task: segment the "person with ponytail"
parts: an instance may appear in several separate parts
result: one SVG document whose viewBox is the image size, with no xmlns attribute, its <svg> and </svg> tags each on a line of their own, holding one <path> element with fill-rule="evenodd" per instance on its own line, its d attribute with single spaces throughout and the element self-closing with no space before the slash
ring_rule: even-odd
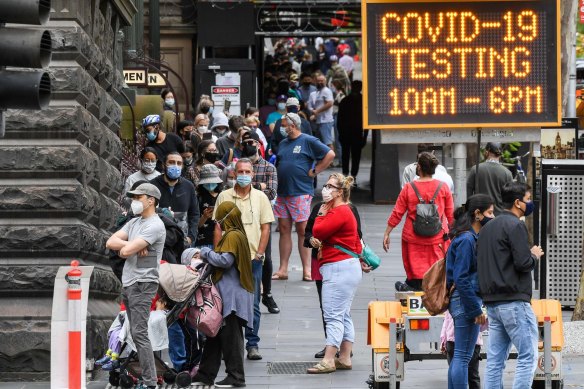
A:
<svg viewBox="0 0 584 389">
<path fill-rule="evenodd" d="M 319 249 L 319 267 L 322 278 L 322 307 L 326 328 L 326 343 L 325 354 L 322 360 L 313 367 L 306 370 L 310 374 L 331 373 L 338 369 L 343 370 L 348 370 L 352 369 L 351 354 L 355 333 L 350 313 L 352 301 L 362 277 L 362 271 L 370 271 L 368 267 L 360 262 L 360 260 L 340 249 L 348 250 L 359 255 L 363 251 L 358 231 L 357 221 L 349 204 L 350 191 L 354 181 L 352 177 L 346 177 L 339 173 L 334 173 L 329 178 L 322 191 L 323 204 L 320 208 L 312 229 L 313 236 L 310 240 L 312 247 Z M 338 351 L 340 356 L 334 358 Z"/>
<path fill-rule="evenodd" d="M 476 244 L 481 228 L 494 218 L 494 200 L 487 195 L 477 194 L 468 198 L 467 203 L 454 212 L 455 222 L 449 233 L 452 240 L 446 256 L 447 284 L 450 291 L 453 287 L 448 310 L 454 321 L 454 355 L 448 370 L 448 389 L 467 389 L 469 384 L 469 364 L 474 353 L 480 327 L 486 323 L 486 317 L 482 310 L 482 301 L 479 295 L 479 288 L 477 270 Z"/>
</svg>

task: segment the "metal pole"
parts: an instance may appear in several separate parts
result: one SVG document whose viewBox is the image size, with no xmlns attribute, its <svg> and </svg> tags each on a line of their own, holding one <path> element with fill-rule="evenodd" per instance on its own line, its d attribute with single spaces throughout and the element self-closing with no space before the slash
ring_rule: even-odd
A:
<svg viewBox="0 0 584 389">
<path fill-rule="evenodd" d="M 150 53 L 150 57 L 156 61 L 160 61 L 160 14 L 159 9 L 160 7 L 159 0 L 149 0 L 149 23 Z"/>
<path fill-rule="evenodd" d="M 5 134 L 5 114 L 3 110 L 0 110 L 0 138 L 4 138 Z"/>
<path fill-rule="evenodd" d="M 455 201 L 455 207 L 461 206 L 466 200 L 466 164 L 467 152 L 466 145 L 462 143 L 453 144 L 454 173 Z"/>
<path fill-rule="evenodd" d="M 479 176 L 479 168 L 481 157 L 481 142 L 482 132 L 481 128 L 477 128 L 477 156 L 476 160 L 475 181 L 475 193 L 479 193 L 479 187 L 480 183 Z"/>
<path fill-rule="evenodd" d="M 552 354 L 551 349 L 551 322 L 550 317 L 545 317 L 544 320 L 544 364 L 545 386 L 546 389 L 551 389 L 552 387 L 551 374 L 552 370 L 551 361 Z"/>
<path fill-rule="evenodd" d="M 389 382 L 389 389 L 395 389 L 397 384 L 396 383 L 396 367 L 397 357 L 396 353 L 397 331 L 397 324 L 395 318 L 391 318 L 389 325 L 389 354 L 388 358 Z"/>
<path fill-rule="evenodd" d="M 567 117 L 576 117 L 576 88 L 577 84 L 576 67 L 576 46 L 575 41 L 571 48 L 571 59 L 569 65 L 569 81 L 567 95 L 568 93 L 568 99 L 566 113 Z"/>
</svg>

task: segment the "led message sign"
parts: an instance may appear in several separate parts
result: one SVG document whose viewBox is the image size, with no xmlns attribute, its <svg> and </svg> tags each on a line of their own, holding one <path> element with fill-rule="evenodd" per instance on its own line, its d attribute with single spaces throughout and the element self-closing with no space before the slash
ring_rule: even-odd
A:
<svg viewBox="0 0 584 389">
<path fill-rule="evenodd" d="M 460 1 L 368 0 L 362 2 L 363 34 L 364 127 L 377 129 L 408 128 L 507 127 L 543 126 L 557 124 L 561 121 L 559 71 L 559 0 L 492 0 Z"/>
</svg>

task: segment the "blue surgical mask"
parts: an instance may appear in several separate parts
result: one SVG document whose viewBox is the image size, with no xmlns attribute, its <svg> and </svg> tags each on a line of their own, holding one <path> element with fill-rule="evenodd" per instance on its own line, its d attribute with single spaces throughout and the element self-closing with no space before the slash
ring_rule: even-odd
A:
<svg viewBox="0 0 584 389">
<path fill-rule="evenodd" d="M 277 104 L 277 109 L 281 111 L 284 111 L 286 108 L 286 104 L 283 102 L 281 102 Z"/>
<path fill-rule="evenodd" d="M 246 187 L 251 184 L 252 178 L 251 176 L 245 175 L 238 175 L 237 178 L 237 184 L 241 187 Z"/>
<path fill-rule="evenodd" d="M 149 141 L 153 141 L 157 138 L 158 132 L 152 131 L 147 133 L 146 136 Z"/>
<path fill-rule="evenodd" d="M 170 107 L 174 106 L 175 102 L 175 100 L 170 98 L 169 99 L 165 99 L 165 104 Z"/>
<path fill-rule="evenodd" d="M 286 131 L 286 128 L 282 127 L 280 127 L 280 133 L 285 139 L 288 135 Z"/>
<path fill-rule="evenodd" d="M 211 106 L 208 111 L 208 114 L 212 114 L 214 110 L 214 107 Z"/>
<path fill-rule="evenodd" d="M 178 179 L 181 175 L 182 171 L 181 167 L 177 165 L 171 165 L 166 167 L 166 174 L 169 179 L 174 180 Z"/>
<path fill-rule="evenodd" d="M 207 184 L 202 184 L 205 189 L 210 192 L 212 192 L 217 188 L 218 184 L 216 183 L 205 183 Z"/>
<path fill-rule="evenodd" d="M 526 206 L 526 210 L 525 208 L 524 216 L 526 217 L 532 214 L 534 210 L 534 205 L 533 201 L 525 202 L 521 200 L 519 201 L 523 202 Z"/>
</svg>

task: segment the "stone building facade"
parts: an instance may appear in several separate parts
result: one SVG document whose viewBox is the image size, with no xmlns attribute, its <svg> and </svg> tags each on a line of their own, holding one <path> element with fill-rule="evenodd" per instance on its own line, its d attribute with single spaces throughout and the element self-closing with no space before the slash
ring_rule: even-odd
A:
<svg viewBox="0 0 584 389">
<path fill-rule="evenodd" d="M 50 30 L 53 38 L 53 57 L 50 67 L 53 94 L 50 107 L 42 111 L 7 111 L 6 136 L 0 140 L 0 380 L 47 380 L 50 368 L 50 326 L 54 278 L 59 266 L 68 265 L 72 259 L 79 259 L 82 265 L 96 266 L 90 284 L 87 337 L 87 356 L 89 360 L 98 356 L 107 344 L 107 329 L 119 309 L 118 297 L 121 285 L 110 270 L 105 243 L 115 224 L 119 211 L 117 202 L 122 186 L 120 167 L 122 148 L 118 135 L 122 111 L 116 100 L 123 88 L 122 64 L 123 42 L 119 31 L 132 23 L 136 10 L 133 0 L 52 0 L 51 20 L 45 28 Z"/>
</svg>

